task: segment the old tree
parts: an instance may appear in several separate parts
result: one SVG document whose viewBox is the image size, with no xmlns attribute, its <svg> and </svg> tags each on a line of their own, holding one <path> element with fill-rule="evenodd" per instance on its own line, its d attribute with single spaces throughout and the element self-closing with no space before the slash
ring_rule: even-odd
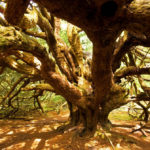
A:
<svg viewBox="0 0 150 150">
<path fill-rule="evenodd" d="M 129 101 L 129 96 L 134 92 L 136 100 L 140 100 L 149 99 L 148 92 L 150 88 L 143 83 L 147 79 L 142 77 L 143 74 L 150 74 L 150 68 L 146 66 L 149 62 L 149 49 L 144 47 L 150 47 L 150 39 L 149 35 L 150 31 L 150 0 L 62 0 L 34 0 L 34 2 L 29 0 L 8 0 L 3 2 L 7 6 L 2 5 L 0 11 L 4 14 L 5 19 L 1 17 L 0 22 L 0 55 L 1 73 L 6 66 L 7 66 L 26 75 L 30 78 L 36 80 L 44 80 L 45 84 L 42 85 L 38 85 L 38 88 L 50 90 L 63 96 L 68 103 L 70 111 L 70 124 L 75 125 L 79 123 L 82 123 L 84 127 L 82 133 L 89 131 L 94 131 L 98 123 L 104 126 L 109 123 L 108 116 L 111 111 L 125 104 Z M 88 60 L 83 54 L 79 33 L 84 31 L 93 44 L 93 49 L 92 60 Z M 63 19 L 69 22 L 67 29 L 67 33 L 69 45 L 66 45 L 64 41 L 62 41 L 59 35 L 60 26 L 59 28 L 60 21 L 58 18 Z M 132 87 L 132 92 L 125 89 L 124 84 L 121 82 L 123 77 Z M 48 49 L 38 43 L 37 38 L 41 38 L 45 40 L 48 46 Z M 136 85 L 135 79 L 137 80 L 144 92 L 144 97 L 140 98 L 141 94 Z M 145 110 L 145 120 L 147 120 L 147 114 Z M 33 16 L 29 19 L 27 16 Z M 35 28 L 38 30 L 29 30 Z"/>
</svg>

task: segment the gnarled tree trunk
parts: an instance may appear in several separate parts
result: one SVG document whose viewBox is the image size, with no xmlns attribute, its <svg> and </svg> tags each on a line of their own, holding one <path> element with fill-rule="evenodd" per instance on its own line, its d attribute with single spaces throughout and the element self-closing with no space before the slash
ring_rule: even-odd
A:
<svg viewBox="0 0 150 150">
<path fill-rule="evenodd" d="M 146 40 L 150 39 L 149 38 L 150 28 L 149 16 L 150 18 L 150 4 L 149 0 L 142 1 L 136 0 L 69 0 L 71 1 L 61 0 L 58 1 L 54 0 L 35 0 L 40 6 L 44 6 L 49 12 L 58 17 L 64 19 L 73 24 L 78 26 L 84 30 L 93 44 L 92 72 L 92 84 L 93 92 L 89 94 L 86 94 L 77 87 L 72 84 L 72 80 L 77 79 L 74 73 L 74 78 L 69 78 L 69 73 L 62 67 L 61 69 L 61 60 L 56 60 L 62 71 L 67 77 L 62 77 L 57 73 L 55 71 L 55 67 L 50 68 L 51 64 L 43 66 L 43 71 L 41 77 L 49 83 L 54 88 L 57 93 L 63 95 L 68 102 L 71 113 L 70 117 L 73 124 L 76 124 L 83 121 L 84 126 L 87 130 L 92 131 L 96 128 L 97 123 L 99 122 L 104 125 L 108 123 L 108 115 L 112 110 L 117 108 L 126 103 L 125 98 L 126 98 L 126 94 L 125 90 L 115 83 L 114 78 L 114 73 L 120 64 L 120 60 L 122 57 L 119 52 L 118 52 L 118 56 L 114 54 L 116 46 L 116 41 L 119 36 L 123 30 L 127 30 L 127 32 L 133 35 L 137 39 L 144 41 L 143 44 L 147 44 Z M 5 12 L 6 18 L 10 23 L 14 24 L 12 17 L 19 22 L 25 11 L 26 5 L 28 1 L 21 1 L 25 3 L 24 7 L 20 7 L 16 10 L 14 4 L 18 2 L 18 0 L 8 0 L 8 4 Z M 58 54 L 56 51 L 58 45 L 56 41 L 51 33 L 46 33 L 52 36 L 47 37 L 47 41 L 52 46 L 51 50 L 55 58 Z M 124 51 L 125 44 L 129 42 L 133 38 L 129 37 L 131 38 L 123 42 L 118 51 Z M 128 48 L 134 45 L 138 45 L 138 42 L 133 42 Z M 50 26 L 46 26 L 42 29 L 44 30 L 47 28 L 51 28 Z M 41 20 L 41 29 L 44 24 Z M 46 71 L 48 67 L 51 71 Z M 15 13 L 20 10 L 18 15 Z M 13 10 L 13 12 L 9 11 Z"/>
</svg>

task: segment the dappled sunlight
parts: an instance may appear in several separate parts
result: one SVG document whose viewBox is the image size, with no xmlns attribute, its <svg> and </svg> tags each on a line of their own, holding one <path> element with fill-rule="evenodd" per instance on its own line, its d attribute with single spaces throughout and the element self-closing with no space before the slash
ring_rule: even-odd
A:
<svg viewBox="0 0 150 150">
<path fill-rule="evenodd" d="M 39 58 L 38 60 L 35 56 L 34 59 L 34 63 L 36 64 L 36 68 L 40 70 L 41 68 L 41 62 L 39 60 Z"/>
<path fill-rule="evenodd" d="M 150 136 L 146 138 L 145 141 L 149 142 L 150 140 Z"/>
<path fill-rule="evenodd" d="M 47 118 L 40 118 L 41 120 L 22 121 L 22 120 L 13 120 L 0 121 L 0 149 L 6 149 L 4 150 L 15 149 L 49 149 L 53 148 L 54 149 L 59 148 L 59 144 L 62 139 L 63 141 L 63 136 L 58 132 L 55 131 L 54 128 L 56 129 L 57 127 L 61 125 L 55 121 L 52 121 L 55 119 L 48 119 L 48 121 L 47 122 Z M 64 146 L 62 144 L 62 146 L 60 148 Z M 8 128 L 7 129 L 7 130 L 4 129 Z"/>
<path fill-rule="evenodd" d="M 87 143 L 85 143 L 85 147 L 90 147 L 97 146 L 98 145 L 98 141 L 94 140 L 95 141 L 90 141 Z"/>
<path fill-rule="evenodd" d="M 35 139 L 32 144 L 31 149 L 36 149 L 41 140 L 42 139 Z"/>
<path fill-rule="evenodd" d="M 9 150 L 16 149 L 22 149 L 25 145 L 27 143 L 23 142 L 20 142 L 22 143 L 17 143 L 17 144 L 6 147 L 5 149 Z"/>
<path fill-rule="evenodd" d="M 42 127 L 39 131 L 39 133 L 44 132 L 52 131 L 53 129 L 49 126 L 51 125 L 44 125 L 43 128 Z"/>
<path fill-rule="evenodd" d="M 61 116 L 63 117 L 69 117 L 69 114 L 65 114 L 63 115 Z"/>
<path fill-rule="evenodd" d="M 131 135 L 131 128 L 137 123 L 133 123 L 130 121 L 127 122 L 123 121 L 113 121 L 114 125 L 116 122 L 116 126 L 112 128 L 110 132 L 106 132 L 105 135 L 101 127 L 98 127 L 98 134 L 93 137 L 79 137 L 76 133 L 77 130 L 67 130 L 63 133 L 58 131 L 57 128 L 65 123 L 60 122 L 67 122 L 68 116 L 68 112 L 63 114 L 59 115 L 54 114 L 53 117 L 43 117 L 36 119 L 28 121 L 20 120 L 0 120 L 0 149 L 5 150 L 19 149 L 30 150 L 67 150 L 112 150 L 112 144 L 117 150 L 121 150 L 123 149 L 128 150 L 132 149 L 133 150 L 142 150 L 144 145 L 146 150 L 150 147 L 149 137 L 143 137 L 137 132 Z M 123 124 L 125 126 L 118 126 Z M 80 126 L 77 128 L 81 128 Z"/>
<path fill-rule="evenodd" d="M 35 127 L 31 127 L 33 126 L 29 127 L 30 128 L 26 129 L 26 131 L 30 131 L 35 129 Z"/>
<path fill-rule="evenodd" d="M 45 146 L 48 147 L 52 146 L 51 145 L 50 140 L 46 140 L 45 142 Z"/>
<path fill-rule="evenodd" d="M 7 135 L 11 135 L 15 132 L 13 131 L 11 131 L 6 134 Z"/>
<path fill-rule="evenodd" d="M 0 130 L 0 134 L 3 134 L 5 131 L 1 129 Z"/>
<path fill-rule="evenodd" d="M 119 39 L 123 37 L 125 35 L 125 31 L 122 31 L 120 35 L 116 40 L 116 42 L 119 42 Z"/>
<path fill-rule="evenodd" d="M 0 144 L 6 141 L 6 139 L 7 141 L 9 137 L 1 137 L 0 140 Z"/>
<path fill-rule="evenodd" d="M 37 123 L 37 120 L 32 120 L 31 123 Z"/>
<path fill-rule="evenodd" d="M 100 150 L 112 150 L 112 148 L 110 147 L 106 147 L 104 148 L 100 148 Z"/>
<path fill-rule="evenodd" d="M 17 62 L 13 61 L 11 65 L 13 66 L 11 67 L 17 68 L 18 65 Z"/>
</svg>

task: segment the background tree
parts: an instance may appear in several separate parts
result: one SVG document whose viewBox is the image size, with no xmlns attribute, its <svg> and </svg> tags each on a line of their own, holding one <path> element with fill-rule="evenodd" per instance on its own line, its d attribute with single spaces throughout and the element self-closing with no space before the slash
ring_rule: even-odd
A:
<svg viewBox="0 0 150 150">
<path fill-rule="evenodd" d="M 149 88 L 143 81 L 150 77 L 142 77 L 141 74 L 149 74 L 149 68 L 147 65 L 149 62 L 148 56 L 149 50 L 141 48 L 139 49 L 138 45 L 149 47 L 149 18 L 150 14 L 149 10 L 150 4 L 148 0 L 141 1 L 137 0 L 92 0 L 83 0 L 67 1 L 61 0 L 57 1 L 39 0 L 34 0 L 38 4 L 33 8 L 33 3 L 28 0 L 8 0 L 5 12 L 5 17 L 9 24 L 1 18 L 2 25 L 0 29 L 0 34 L 1 66 L 8 66 L 16 70 L 29 76 L 35 80 L 43 80 L 51 86 L 52 90 L 61 95 L 65 98 L 69 105 L 71 122 L 74 125 L 82 122 L 84 126 L 84 131 L 94 131 L 98 122 L 102 125 L 109 123 L 108 116 L 111 111 L 129 102 L 128 95 L 134 95 L 135 100 L 149 100 Z M 79 34 L 83 29 L 93 44 L 92 62 L 88 61 L 83 55 Z M 62 18 L 75 25 L 81 28 L 80 29 L 69 24 L 67 31 L 69 46 L 60 39 L 57 24 L 59 22 L 56 17 Z M 130 93 L 126 91 L 127 86 L 124 86 L 125 82 L 120 82 L 123 77 L 127 79 L 125 81 L 130 82 L 130 86 L 132 90 Z M 37 42 L 37 37 L 43 38 L 49 47 L 47 49 Z M 143 90 L 144 96 L 141 97 L 141 93 L 135 85 L 139 84 Z M 31 28 L 38 27 L 37 32 L 32 32 Z M 141 107 L 147 109 L 142 103 L 138 102 Z M 145 110 L 144 112 L 146 118 L 148 118 Z M 33 18 L 28 16 L 34 16 Z"/>
</svg>

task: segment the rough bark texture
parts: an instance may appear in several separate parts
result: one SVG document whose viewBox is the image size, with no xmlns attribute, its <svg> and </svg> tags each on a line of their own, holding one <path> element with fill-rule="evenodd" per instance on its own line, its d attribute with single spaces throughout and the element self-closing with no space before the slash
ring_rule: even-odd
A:
<svg viewBox="0 0 150 150">
<path fill-rule="evenodd" d="M 22 50 L 28 52 L 30 52 L 36 55 L 36 56 L 40 56 L 41 58 L 41 56 L 45 57 L 47 55 L 44 47 L 39 44 L 36 40 L 35 38 L 27 36 L 27 35 L 22 32 L 21 33 L 18 29 L 17 31 L 14 27 L 8 27 L 0 26 L 0 51 L 3 52 L 11 50 L 15 50 L 17 49 Z"/>
<path fill-rule="evenodd" d="M 21 22 L 22 19 L 24 14 L 25 13 L 27 8 L 30 1 L 31 0 L 10 0 L 7 2 L 7 6 L 6 10 L 8 11 L 5 11 L 5 17 L 9 23 L 13 24 L 14 25 L 20 24 L 18 23 Z M 15 13 L 15 18 L 14 16 Z"/>
<path fill-rule="evenodd" d="M 46 60 L 42 68 L 43 70 L 42 77 L 55 88 L 56 92 L 65 97 L 68 102 L 78 107 L 76 111 L 72 112 L 72 107 L 70 104 L 71 114 L 75 123 L 79 121 L 80 115 L 86 128 L 91 131 L 95 128 L 98 121 L 103 122 L 107 122 L 108 115 L 110 111 L 124 104 L 126 96 L 124 89 L 114 83 L 114 78 L 113 74 L 120 65 L 121 60 L 124 54 L 133 46 L 140 45 L 149 46 L 150 20 L 149 22 L 150 14 L 150 0 L 100 0 L 75 0 L 71 1 L 61 0 L 58 1 L 54 0 L 34 0 L 42 7 L 44 6 L 53 15 L 66 20 L 75 25 L 83 29 L 87 34 L 93 44 L 92 73 L 92 80 L 93 96 L 85 95 L 83 91 L 79 90 L 75 85 L 71 84 L 73 80 L 78 81 L 74 73 L 68 72 L 68 68 L 65 70 L 64 65 L 68 64 L 63 60 L 63 56 L 72 56 L 66 47 L 60 48 L 54 35 L 53 24 L 52 26 L 48 23 L 51 22 L 49 17 L 44 9 L 41 9 L 44 19 L 40 13 L 38 15 L 39 19 L 38 23 L 40 27 L 46 34 L 46 39 L 55 60 L 60 69 L 65 76 L 65 77 L 60 76 L 60 74 L 55 72 L 55 65 L 51 68 L 51 64 L 47 65 Z M 7 7 L 5 13 L 6 18 L 10 23 L 14 24 L 11 18 L 13 18 L 17 24 L 19 23 L 27 6 L 28 1 L 19 1 L 17 0 L 8 0 Z M 115 48 L 117 39 L 123 30 L 126 30 L 127 34 L 132 34 L 125 41 L 124 40 L 117 51 Z M 133 74 L 133 72 L 138 72 L 135 68 L 129 69 L 129 70 L 121 72 L 121 77 L 128 74 Z M 27 41 L 33 48 L 33 49 L 41 47 L 27 39 Z M 14 44 L 4 48 L 1 46 L 3 50 L 8 49 L 14 49 Z M 16 14 L 16 2 L 20 13 Z M 62 50 L 65 51 L 67 55 L 61 54 Z M 145 73 L 146 69 L 138 71 L 143 73 Z M 18 45 L 19 41 L 18 40 L 17 45 L 21 50 L 21 45 Z M 9 16 L 10 10 L 13 10 L 10 15 Z M 73 58 L 69 60 L 73 63 Z M 22 2 L 26 3 L 22 6 Z M 50 71 L 46 71 L 49 67 Z M 72 69 L 75 66 L 71 65 Z M 82 56 L 81 57 L 80 61 L 82 61 Z M 28 50 L 27 45 L 26 48 Z M 70 77 L 74 76 L 74 78 Z"/>
</svg>

